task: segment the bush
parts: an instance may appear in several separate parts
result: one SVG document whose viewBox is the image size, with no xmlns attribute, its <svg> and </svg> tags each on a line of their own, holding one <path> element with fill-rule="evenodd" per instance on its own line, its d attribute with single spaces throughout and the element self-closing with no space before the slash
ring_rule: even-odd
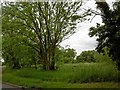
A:
<svg viewBox="0 0 120 90">
<path fill-rule="evenodd" d="M 79 62 L 95 62 L 94 53 L 95 53 L 97 52 L 93 50 L 91 51 L 84 51 L 79 55 L 78 55 L 76 59 L 78 63 Z"/>
<path fill-rule="evenodd" d="M 79 63 L 75 64 L 65 64 L 58 69 L 60 70 L 54 71 L 44 71 L 33 69 L 26 69 L 20 70 L 16 72 L 16 75 L 20 77 L 27 78 L 39 79 L 43 81 L 49 81 L 62 82 L 77 83 L 75 82 L 84 83 L 89 82 L 108 81 L 117 81 L 118 79 L 118 72 L 115 66 L 111 64 L 105 63 Z"/>
</svg>

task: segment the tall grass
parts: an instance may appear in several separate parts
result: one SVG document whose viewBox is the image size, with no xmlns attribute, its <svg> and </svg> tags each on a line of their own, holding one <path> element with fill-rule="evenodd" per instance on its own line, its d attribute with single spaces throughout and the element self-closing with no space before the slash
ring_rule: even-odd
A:
<svg viewBox="0 0 120 90">
<path fill-rule="evenodd" d="M 62 82 L 75 83 L 79 82 L 80 83 L 91 82 L 112 81 L 117 81 L 118 79 L 118 72 L 115 66 L 111 64 L 105 63 L 81 63 L 77 64 L 66 64 L 59 68 L 59 70 L 55 71 L 45 71 L 33 69 L 26 69 L 18 70 L 13 74 L 19 77 L 27 78 L 30 79 L 28 78 L 38 79 L 44 81 L 51 81 Z"/>
</svg>

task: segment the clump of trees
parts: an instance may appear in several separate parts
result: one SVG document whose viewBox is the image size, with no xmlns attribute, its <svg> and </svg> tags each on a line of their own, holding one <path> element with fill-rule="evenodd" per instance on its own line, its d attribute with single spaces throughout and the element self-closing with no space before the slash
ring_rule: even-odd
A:
<svg viewBox="0 0 120 90">
<path fill-rule="evenodd" d="M 1 35 L 3 40 L 2 43 L 3 43 L 2 52 L 3 57 L 6 63 L 13 68 L 31 67 L 33 63 L 35 68 L 36 68 L 38 64 L 42 64 L 42 68 L 45 70 L 54 70 L 55 68 L 55 64 L 58 60 L 59 61 L 66 63 L 75 62 L 97 62 L 94 56 L 100 55 L 95 51 L 88 51 L 82 52 L 82 54 L 78 56 L 76 61 L 74 60 L 76 54 L 74 49 L 60 49 L 59 46 L 60 42 L 68 38 L 75 33 L 76 25 L 78 23 L 84 21 L 86 16 L 90 15 L 90 9 L 82 13 L 77 13 L 81 11 L 82 1 L 78 2 L 52 2 L 48 1 L 50 2 L 13 2 L 15 3 L 8 2 L 3 4 L 1 8 L 2 8 L 2 35 Z M 91 26 L 89 35 L 92 37 L 93 36 L 98 36 L 97 40 L 98 42 L 97 51 L 99 52 L 104 51 L 104 47 L 105 49 L 106 47 L 109 54 L 111 58 L 117 62 L 118 69 L 120 70 L 120 48 L 119 44 L 120 38 L 120 2 L 118 2 L 114 3 L 113 8 L 114 9 L 110 9 L 110 8 L 106 2 L 97 2 L 96 0 L 97 7 L 101 12 L 100 14 L 103 20 L 104 25 L 97 24 L 96 28 Z M 97 13 L 91 12 L 93 13 L 97 15 L 99 14 Z"/>
<path fill-rule="evenodd" d="M 93 50 L 94 51 L 84 51 L 79 55 L 77 56 L 76 61 L 77 62 L 95 62 L 94 54 L 97 52 Z"/>
<path fill-rule="evenodd" d="M 109 63 L 113 63 L 112 60 L 111 56 L 110 58 L 107 52 L 107 50 L 108 49 L 104 48 L 104 53 L 98 53 L 97 51 L 93 50 L 84 51 L 79 55 L 77 57 L 75 61 L 76 63 L 85 62 L 91 63 L 92 62 L 97 62 L 101 63 L 105 62 Z"/>
<path fill-rule="evenodd" d="M 76 24 L 79 22 L 84 21 L 84 18 L 88 15 L 88 11 L 78 14 L 82 5 L 82 1 L 78 2 L 70 2 L 64 1 L 66 2 L 18 2 L 10 3 L 12 2 L 4 3 L 2 6 L 2 23 L 3 45 L 4 43 L 3 50 L 3 58 L 8 62 L 12 63 L 13 68 L 21 68 L 22 64 L 30 62 L 33 63 L 41 63 L 43 67 L 44 70 L 54 70 L 55 68 L 55 62 L 56 50 L 60 42 L 65 39 L 69 37 L 73 34 L 75 33 Z M 35 55 L 32 53 L 35 52 Z"/>
<path fill-rule="evenodd" d="M 60 47 L 56 53 L 56 61 L 63 63 L 74 63 L 76 55 L 77 54 L 75 50 L 70 48 L 66 49 L 65 50 L 62 46 L 61 49 Z"/>
<path fill-rule="evenodd" d="M 97 24 L 96 27 L 92 27 L 91 26 L 89 35 L 92 37 L 95 36 L 99 37 L 97 38 L 98 44 L 97 48 L 96 48 L 98 52 L 102 52 L 104 48 L 104 47 L 108 47 L 107 48 L 109 55 L 110 56 L 111 56 L 114 61 L 116 61 L 118 68 L 119 71 L 120 69 L 120 24 L 119 26 L 120 22 L 120 0 L 119 2 L 115 2 L 113 5 L 112 9 L 111 10 L 109 6 L 105 1 L 103 2 L 97 2 L 96 0 L 97 8 L 102 12 L 98 15 L 101 15 L 103 23 L 105 24 L 103 25 Z"/>
</svg>

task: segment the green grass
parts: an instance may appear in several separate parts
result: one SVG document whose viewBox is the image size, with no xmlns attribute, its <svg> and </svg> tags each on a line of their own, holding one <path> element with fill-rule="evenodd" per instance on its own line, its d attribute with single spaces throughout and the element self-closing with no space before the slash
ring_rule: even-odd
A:
<svg viewBox="0 0 120 90">
<path fill-rule="evenodd" d="M 3 81 L 8 82 L 19 85 L 32 88 L 67 88 L 88 88 L 86 87 L 93 88 L 108 88 L 106 87 L 113 88 L 117 88 L 118 86 L 118 82 L 117 84 L 118 78 L 118 72 L 115 66 L 111 64 L 103 63 L 104 64 L 98 63 L 80 63 L 78 64 L 66 64 L 60 67 L 58 70 L 54 71 L 45 71 L 33 69 L 26 69 L 16 70 L 6 69 L 3 74 Z"/>
</svg>

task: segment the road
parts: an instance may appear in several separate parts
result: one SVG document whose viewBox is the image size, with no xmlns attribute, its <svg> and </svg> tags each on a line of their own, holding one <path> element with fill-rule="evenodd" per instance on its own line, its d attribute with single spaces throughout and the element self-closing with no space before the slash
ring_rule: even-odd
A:
<svg viewBox="0 0 120 90">
<path fill-rule="evenodd" d="M 2 84 L 2 88 L 16 88 L 16 87 L 6 84 Z"/>
<path fill-rule="evenodd" d="M 9 89 L 14 90 L 24 90 L 22 88 L 15 86 L 3 83 L 2 84 L 2 90 L 7 90 Z"/>
</svg>

